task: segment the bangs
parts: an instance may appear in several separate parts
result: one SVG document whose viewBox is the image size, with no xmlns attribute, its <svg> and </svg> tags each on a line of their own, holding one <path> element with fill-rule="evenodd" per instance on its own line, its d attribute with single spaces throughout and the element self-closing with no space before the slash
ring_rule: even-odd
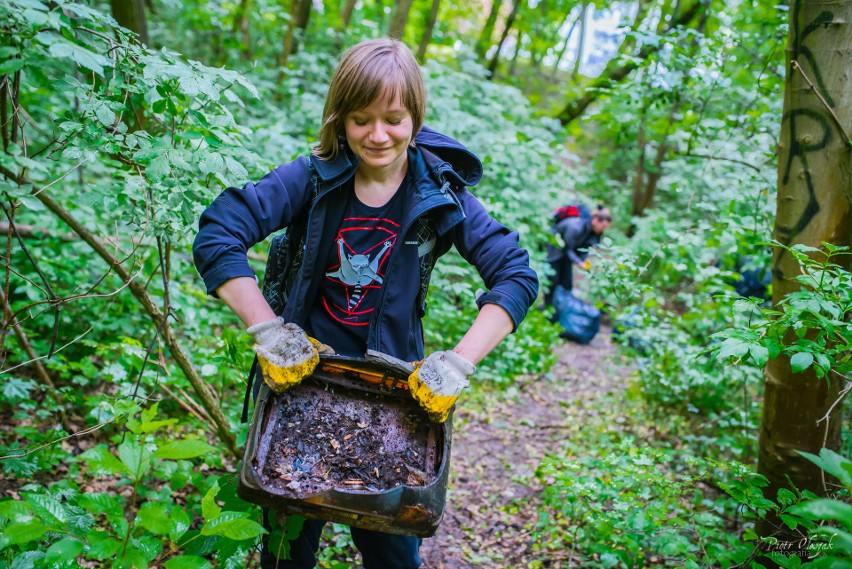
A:
<svg viewBox="0 0 852 569">
<path fill-rule="evenodd" d="M 412 114 L 417 110 L 417 98 L 412 91 L 410 82 L 403 69 L 392 58 L 376 58 L 359 69 L 350 78 L 341 78 L 346 88 L 341 94 L 340 103 L 338 109 L 339 117 L 344 118 L 348 113 L 365 108 L 378 100 L 390 103 L 396 101 L 398 97 L 400 101 Z"/>
</svg>

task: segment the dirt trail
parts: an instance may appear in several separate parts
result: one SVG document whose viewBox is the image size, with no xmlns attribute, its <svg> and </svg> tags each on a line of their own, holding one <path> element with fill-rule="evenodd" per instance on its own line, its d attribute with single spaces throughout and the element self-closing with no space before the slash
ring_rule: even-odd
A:
<svg viewBox="0 0 852 569">
<path fill-rule="evenodd" d="M 629 373 L 627 366 L 615 356 L 608 329 L 602 328 L 595 340 L 588 346 L 566 343 L 558 347 L 559 361 L 546 376 L 521 380 L 518 396 L 508 399 L 497 393 L 490 397 L 483 410 L 473 410 L 461 405 L 455 416 L 451 475 L 445 518 L 435 537 L 425 540 L 421 550 L 424 561 L 423 569 L 522 568 L 540 557 L 533 551 L 531 534 L 538 517 L 541 486 L 534 472 L 547 452 L 558 450 L 560 441 L 589 414 L 596 413 L 594 401 L 598 396 L 622 388 Z"/>
</svg>

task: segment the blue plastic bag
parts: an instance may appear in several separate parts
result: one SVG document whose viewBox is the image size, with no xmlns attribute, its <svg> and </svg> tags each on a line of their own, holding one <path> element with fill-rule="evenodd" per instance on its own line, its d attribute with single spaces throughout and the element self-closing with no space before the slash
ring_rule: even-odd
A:
<svg viewBox="0 0 852 569">
<path fill-rule="evenodd" d="M 553 303 L 556 318 L 563 330 L 559 336 L 583 344 L 589 344 L 599 331 L 601 312 L 592 305 L 574 296 L 572 292 L 559 285 L 554 289 Z"/>
</svg>

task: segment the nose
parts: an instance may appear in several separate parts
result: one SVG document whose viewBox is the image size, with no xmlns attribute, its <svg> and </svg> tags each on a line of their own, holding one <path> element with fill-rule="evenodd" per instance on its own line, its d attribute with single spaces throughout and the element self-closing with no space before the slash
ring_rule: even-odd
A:
<svg viewBox="0 0 852 569">
<path fill-rule="evenodd" d="M 370 128 L 369 137 L 370 141 L 376 143 L 382 143 L 388 140 L 388 136 L 385 128 L 381 121 L 377 121 L 373 123 L 371 130 Z"/>
</svg>

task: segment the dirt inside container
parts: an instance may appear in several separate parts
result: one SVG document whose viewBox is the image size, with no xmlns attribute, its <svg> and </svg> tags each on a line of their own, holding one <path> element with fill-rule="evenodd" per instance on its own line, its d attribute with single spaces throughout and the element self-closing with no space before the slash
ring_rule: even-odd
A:
<svg viewBox="0 0 852 569">
<path fill-rule="evenodd" d="M 434 458 L 429 456 L 430 423 L 425 415 L 411 402 L 372 393 L 359 393 L 355 396 L 350 392 L 333 388 L 319 389 L 315 386 L 302 384 L 283 393 L 281 401 L 269 417 L 271 433 L 260 473 L 263 482 L 296 499 L 332 489 L 377 492 L 386 491 L 403 484 L 410 486 L 423 486 L 432 482 L 436 476 Z"/>
</svg>

